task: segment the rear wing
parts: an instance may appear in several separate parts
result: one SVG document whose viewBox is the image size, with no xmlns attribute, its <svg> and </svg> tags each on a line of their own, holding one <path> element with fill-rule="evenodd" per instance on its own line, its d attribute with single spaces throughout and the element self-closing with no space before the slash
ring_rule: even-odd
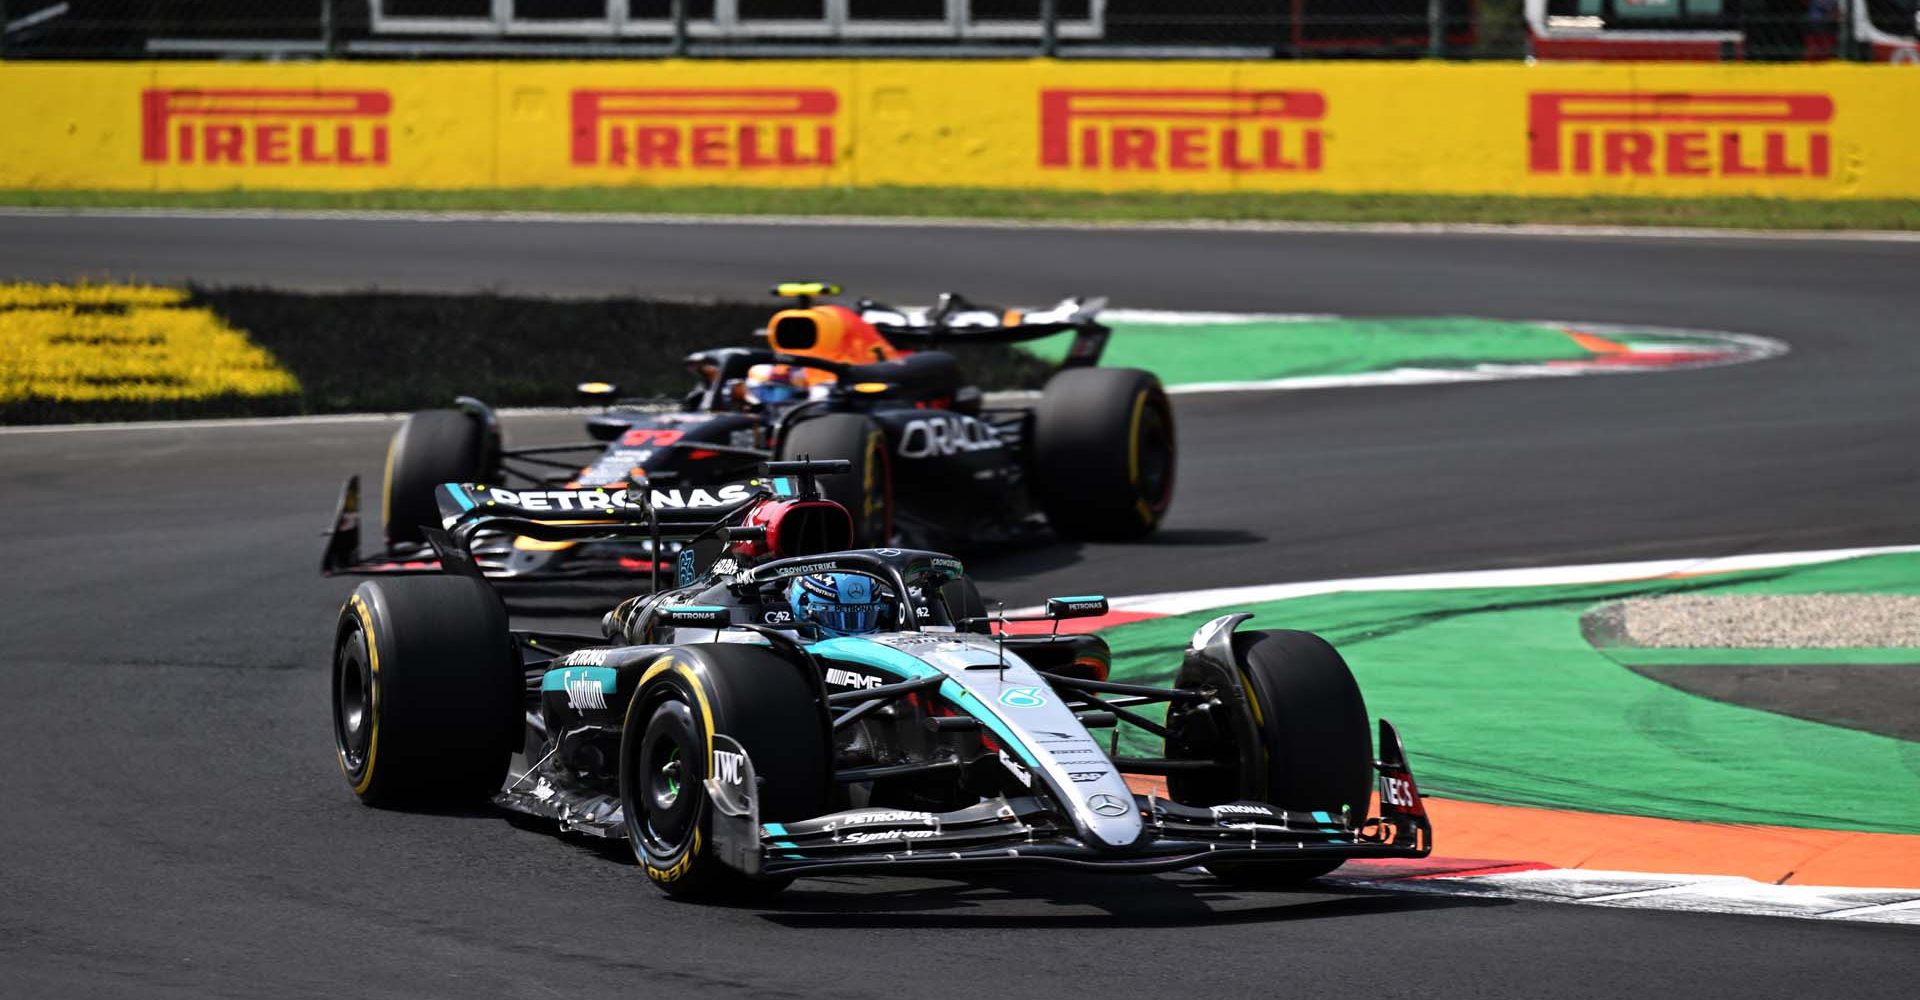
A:
<svg viewBox="0 0 1920 1000">
<path fill-rule="evenodd" d="M 1103 297 L 1071 297 L 1049 308 L 1036 310 L 1000 309 L 976 305 L 956 293 L 944 293 L 933 307 L 895 307 L 861 299 L 860 316 L 894 345 L 905 349 L 936 349 L 944 344 L 1007 344 L 1024 342 L 1064 333 L 1075 334 L 1062 367 L 1096 365 L 1112 331 L 1096 318 L 1108 301 Z"/>
<path fill-rule="evenodd" d="M 649 539 L 657 553 L 666 539 L 690 543 L 712 537 L 750 536 L 755 531 L 742 526 L 755 510 L 768 501 L 818 498 L 817 475 L 849 472 L 852 464 L 844 459 L 766 463 L 764 478 L 698 487 L 606 489 L 602 488 L 513 490 L 484 484 L 444 483 L 434 489 L 442 523 L 421 528 L 432 553 L 410 552 L 398 560 L 390 553 L 366 559 L 359 554 L 359 477 L 350 477 L 343 489 L 323 557 L 322 575 L 443 572 L 484 577 L 471 555 L 474 538 L 482 532 L 498 532 L 547 541 L 622 539 Z M 654 586 L 658 590 L 659 563 L 653 560 Z"/>
</svg>

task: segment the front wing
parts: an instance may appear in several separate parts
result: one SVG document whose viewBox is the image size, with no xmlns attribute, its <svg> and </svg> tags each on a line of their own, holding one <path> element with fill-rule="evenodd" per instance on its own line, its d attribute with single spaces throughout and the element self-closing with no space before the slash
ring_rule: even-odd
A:
<svg viewBox="0 0 1920 1000">
<path fill-rule="evenodd" d="M 1177 870 L 1213 862 L 1426 857 L 1432 849 L 1432 832 L 1395 728 L 1380 721 L 1379 810 L 1363 820 L 1318 811 L 1303 812 L 1252 801 L 1202 807 L 1182 805 L 1149 793 L 1132 797 L 1145 822 L 1141 839 L 1124 849 L 1094 847 L 1079 839 L 1051 805 L 1035 797 L 1001 798 L 945 814 L 885 808 L 854 810 L 794 823 L 761 823 L 754 794 L 756 776 L 743 750 L 734 782 L 708 777 L 705 785 L 714 804 L 714 849 L 726 863 L 746 873 L 772 876 L 940 868 L 1039 865 L 1140 873 Z"/>
</svg>

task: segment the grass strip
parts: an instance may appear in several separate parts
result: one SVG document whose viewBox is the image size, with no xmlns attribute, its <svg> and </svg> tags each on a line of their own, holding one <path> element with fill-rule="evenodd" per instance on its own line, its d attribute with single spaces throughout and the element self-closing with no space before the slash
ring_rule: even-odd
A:
<svg viewBox="0 0 1920 1000">
<path fill-rule="evenodd" d="M 1534 197 L 1503 195 L 1414 195 L 1410 194 L 1085 192 L 948 187 L 768 188 L 624 186 L 610 187 L 338 192 L 241 190 L 192 192 L 0 190 L 0 205 L 49 208 L 302 209 L 426 211 L 506 211 L 934 217 L 1111 222 L 1203 220 L 1356 223 L 1424 223 L 1543 224 L 1817 230 L 1920 230 L 1920 200 L 1811 200 L 1766 198 Z"/>
<path fill-rule="evenodd" d="M 1581 634 L 1580 615 L 1601 602 L 1667 593 L 1912 593 L 1920 589 L 1920 556 L 1896 554 L 1778 570 L 1583 585 L 1327 594 L 1123 624 L 1103 632 L 1115 654 L 1113 679 L 1139 683 L 1168 682 L 1195 627 L 1228 610 L 1256 613 L 1248 628 L 1300 628 L 1320 633 L 1341 650 L 1356 674 L 1371 714 L 1392 719 L 1405 735 L 1416 775 L 1427 792 L 1470 801 L 1718 822 L 1920 834 L 1920 744 L 1700 697 L 1649 679 L 1610 660 Z M 1156 753 L 1158 741 L 1123 729 L 1123 749 Z"/>
<path fill-rule="evenodd" d="M 192 288 L 186 305 L 211 310 L 228 328 L 243 331 L 299 382 L 298 392 L 273 396 L 220 395 L 160 400 L 76 400 L 31 397 L 0 398 L 0 423 L 10 424 L 399 411 L 450 405 L 456 395 L 472 395 L 499 406 L 573 405 L 573 387 L 585 379 L 614 382 L 628 395 L 679 397 L 694 382 L 679 361 L 693 350 L 751 343 L 777 303 L 675 302 L 635 298 L 571 301 L 489 294 L 299 293 L 253 288 Z M 963 369 L 983 388 L 1037 388 L 1051 370 L 1045 363 L 1003 345 L 957 349 Z"/>
</svg>

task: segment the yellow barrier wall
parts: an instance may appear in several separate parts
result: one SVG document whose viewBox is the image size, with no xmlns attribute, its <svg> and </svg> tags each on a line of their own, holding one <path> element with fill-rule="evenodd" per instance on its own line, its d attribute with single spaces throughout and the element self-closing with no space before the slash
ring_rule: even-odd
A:
<svg viewBox="0 0 1920 1000">
<path fill-rule="evenodd" d="M 940 185 L 1097 190 L 1271 191 L 1920 197 L 1920 74 L 1860 65 L 1568 65 L 1373 63 L 745 62 L 668 61 L 626 63 L 0 64 L 0 187 L 140 190 L 557 187 L 599 185 Z"/>
</svg>

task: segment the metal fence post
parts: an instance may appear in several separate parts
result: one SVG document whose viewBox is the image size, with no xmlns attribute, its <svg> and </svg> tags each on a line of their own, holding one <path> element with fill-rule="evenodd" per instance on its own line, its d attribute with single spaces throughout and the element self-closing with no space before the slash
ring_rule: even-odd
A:
<svg viewBox="0 0 1920 1000">
<path fill-rule="evenodd" d="M 689 41 L 688 32 L 688 14 L 686 0 L 671 0 L 670 11 L 673 27 L 671 54 L 675 57 L 683 57 L 687 55 Z"/>
<path fill-rule="evenodd" d="M 1850 61 L 1856 58 L 1854 50 L 1853 0 L 1836 0 L 1836 55 L 1839 60 Z"/>
<path fill-rule="evenodd" d="M 322 0 L 320 16 L 321 20 L 320 29 L 323 54 L 330 59 L 338 56 L 337 47 L 335 13 L 335 0 Z"/>
<path fill-rule="evenodd" d="M 8 23 L 7 8 L 6 0 L 0 0 L 0 59 L 5 59 L 8 47 L 6 27 Z"/>
<path fill-rule="evenodd" d="M 1428 54 L 1430 58 L 1439 59 L 1444 57 L 1445 49 L 1444 0 L 1428 0 L 1427 15 L 1429 31 Z"/>
<path fill-rule="evenodd" d="M 1058 0 L 1041 0 L 1040 9 L 1042 38 L 1041 39 L 1041 50 L 1043 57 L 1054 58 L 1058 52 Z"/>
</svg>

